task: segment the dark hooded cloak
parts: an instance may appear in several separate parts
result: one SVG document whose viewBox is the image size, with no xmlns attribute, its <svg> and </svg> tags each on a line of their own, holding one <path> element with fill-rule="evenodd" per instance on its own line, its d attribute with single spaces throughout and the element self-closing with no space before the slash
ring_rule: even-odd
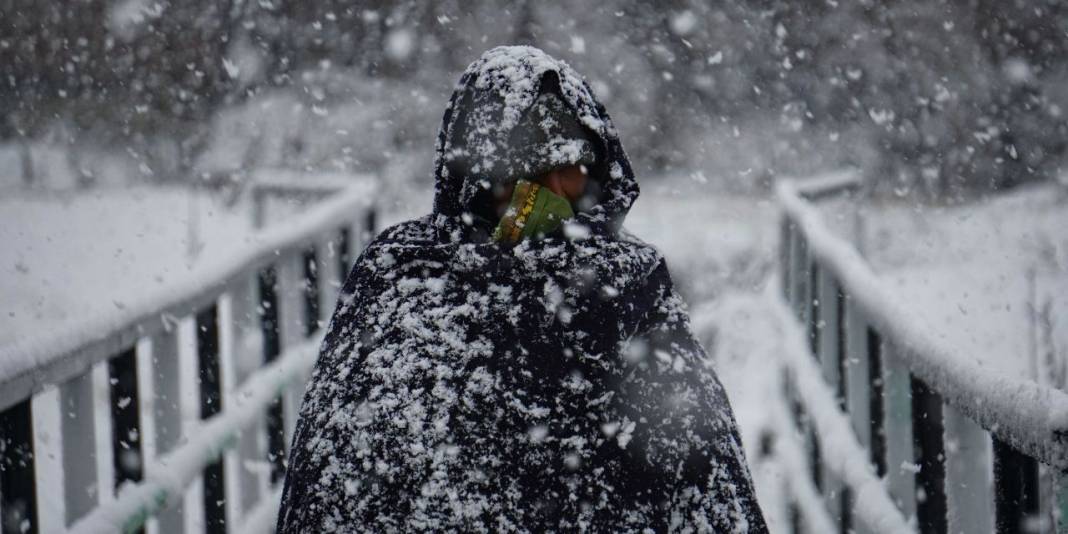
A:
<svg viewBox="0 0 1068 534">
<path fill-rule="evenodd" d="M 687 313 L 659 251 L 620 230 L 623 218 L 638 195 L 638 186 L 611 120 L 586 83 L 567 65 L 531 47 L 501 47 L 488 51 L 465 71 L 446 109 L 436 148 L 434 213 L 384 230 L 362 253 L 348 277 L 305 394 L 292 445 L 278 524 L 278 532 L 451 531 L 645 531 L 766 532 L 728 400 L 707 356 L 690 331 Z M 508 247 L 491 241 L 472 207 L 484 178 L 449 169 L 458 105 L 491 106 L 492 120 L 483 125 L 507 134 L 549 79 L 584 127 L 594 134 L 598 159 L 588 172 L 600 188 L 598 202 L 554 234 Z M 493 149 L 478 154 L 492 167 Z"/>
</svg>

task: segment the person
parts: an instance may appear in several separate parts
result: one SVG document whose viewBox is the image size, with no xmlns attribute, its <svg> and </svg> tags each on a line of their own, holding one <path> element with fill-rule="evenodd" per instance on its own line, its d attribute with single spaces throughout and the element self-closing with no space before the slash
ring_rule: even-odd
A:
<svg viewBox="0 0 1068 534">
<path fill-rule="evenodd" d="M 532 47 L 500 47 L 487 51 L 464 72 L 450 100 L 436 141 L 434 212 L 383 231 L 364 250 L 347 278 L 307 387 L 293 439 L 278 520 L 278 532 L 453 531 L 766 532 L 729 402 L 703 348 L 691 333 L 684 303 L 674 288 L 662 254 L 622 229 L 622 222 L 640 190 L 610 117 L 573 68 Z"/>
</svg>

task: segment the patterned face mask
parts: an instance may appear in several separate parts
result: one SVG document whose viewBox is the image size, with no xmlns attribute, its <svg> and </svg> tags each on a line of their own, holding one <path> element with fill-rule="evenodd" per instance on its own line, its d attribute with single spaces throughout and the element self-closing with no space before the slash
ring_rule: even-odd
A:
<svg viewBox="0 0 1068 534">
<path fill-rule="evenodd" d="M 550 233 L 560 227 L 564 220 L 574 217 L 574 213 L 568 200 L 555 194 L 539 184 L 519 179 L 515 185 L 511 200 L 493 235 L 494 240 L 505 243 L 515 243 L 524 238 L 531 238 Z"/>
</svg>

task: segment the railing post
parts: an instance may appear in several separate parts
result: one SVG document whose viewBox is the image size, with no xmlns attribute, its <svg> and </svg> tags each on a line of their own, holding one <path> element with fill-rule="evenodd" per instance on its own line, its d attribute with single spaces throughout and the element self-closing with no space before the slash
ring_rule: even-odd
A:
<svg viewBox="0 0 1068 534">
<path fill-rule="evenodd" d="M 827 269 L 822 269 L 819 287 L 818 300 L 820 304 L 820 339 L 819 356 L 824 379 L 836 392 L 840 391 L 840 357 L 839 352 L 842 345 L 844 334 L 840 327 L 841 314 L 843 310 L 845 297 L 840 291 L 837 281 Z"/>
<path fill-rule="evenodd" d="M 200 382 L 200 420 L 206 420 L 222 411 L 222 383 L 219 348 L 218 306 L 213 302 L 209 307 L 196 314 L 196 330 L 198 365 L 198 374 Z M 205 531 L 213 534 L 226 532 L 227 524 L 226 509 L 225 474 L 223 458 L 219 458 L 204 469 L 202 478 Z"/>
<path fill-rule="evenodd" d="M 914 516 L 916 509 L 913 439 L 911 387 L 910 374 L 908 368 L 894 352 L 899 348 L 885 341 L 882 346 L 884 409 L 885 407 L 884 430 L 886 438 L 886 463 L 887 467 L 886 480 L 891 494 L 898 506 L 906 517 Z"/>
<path fill-rule="evenodd" d="M 794 282 L 795 293 L 794 310 L 801 324 L 807 324 L 808 314 L 812 299 L 810 269 L 811 263 L 807 240 L 800 232 L 795 242 L 797 246 L 795 259 Z"/>
<path fill-rule="evenodd" d="M 840 341 L 839 322 L 839 310 L 843 299 L 840 294 L 837 282 L 829 270 L 823 267 L 819 272 L 816 301 L 818 305 L 817 326 L 818 334 L 817 352 L 824 380 L 836 390 L 839 386 L 839 345 Z M 852 528 L 850 496 L 848 490 L 837 477 L 833 476 L 828 468 L 824 467 L 824 497 L 832 518 L 837 516 L 842 532 L 847 532 Z"/>
<path fill-rule="evenodd" d="M 308 306 L 307 283 L 305 278 L 306 262 L 304 253 L 297 253 L 279 259 L 278 274 L 279 336 L 281 347 L 283 353 L 303 340 L 312 326 L 307 321 Z M 300 399 L 298 394 L 288 388 L 282 395 L 282 406 L 284 417 L 284 442 L 288 450 L 298 416 Z"/>
<path fill-rule="evenodd" d="M 949 532 L 994 532 L 994 517 L 992 505 L 994 501 L 991 444 L 990 434 L 951 405 L 947 404 L 943 407 L 946 441 L 946 487 L 949 528 Z"/>
<path fill-rule="evenodd" d="M 36 484 L 35 455 L 33 447 L 33 433 L 31 399 L 26 399 L 0 412 L 0 530 L 3 534 L 26 533 L 35 533 L 39 531 L 36 497 Z"/>
<path fill-rule="evenodd" d="M 155 429 L 154 444 L 154 452 L 157 458 L 175 449 L 181 441 L 183 420 L 182 411 L 182 375 L 179 357 L 179 331 L 176 318 L 165 323 L 165 328 L 150 337 L 152 369 L 152 380 L 155 397 L 153 401 L 153 417 Z M 162 511 L 156 518 L 159 531 L 164 534 L 177 534 L 183 532 L 185 523 L 184 499 L 180 499 L 178 503 Z M 148 465 L 149 470 L 155 468 L 157 464 L 151 461 Z"/>
<path fill-rule="evenodd" d="M 945 453 L 943 416 L 941 396 L 914 375 L 911 380 L 913 420 L 913 441 L 916 460 L 919 470 L 916 474 L 916 485 L 917 517 L 920 531 L 925 534 L 945 534 L 948 530 L 948 519 L 945 486 Z"/>
<path fill-rule="evenodd" d="M 995 437 L 993 443 L 995 490 L 996 529 L 998 533 L 1023 533 L 1036 531 L 1029 525 L 1040 522 L 1038 467 L 1036 460 L 1021 453 Z"/>
<path fill-rule="evenodd" d="M 312 337 L 320 328 L 320 319 L 322 310 L 320 280 L 320 254 L 317 247 L 314 243 L 303 252 L 302 257 L 303 276 L 302 281 L 304 312 L 302 319 L 305 337 Z"/>
<path fill-rule="evenodd" d="M 95 507 L 99 501 L 95 487 L 97 483 L 96 454 L 96 431 L 93 413 L 97 406 L 93 398 L 93 387 L 91 370 L 70 380 L 60 386 L 61 435 L 64 479 L 65 524 L 69 525 Z"/>
<path fill-rule="evenodd" d="M 870 459 L 880 477 L 887 473 L 886 452 L 885 413 L 885 400 L 883 376 L 883 345 L 881 336 L 870 326 L 866 329 L 865 341 L 867 346 L 868 362 L 868 376 L 867 380 L 869 393 L 868 404 L 870 447 Z"/>
<path fill-rule="evenodd" d="M 96 486 L 98 503 L 102 504 L 107 503 L 114 499 L 114 481 L 116 477 L 115 466 L 112 443 L 114 423 L 111 416 L 110 409 L 98 409 L 93 410 L 94 424 L 96 431 L 96 458 L 97 482 Z M 94 405 L 98 407 L 110 406 L 111 391 L 112 387 L 108 362 L 104 361 L 93 366 L 90 372 L 93 391 Z"/>
<path fill-rule="evenodd" d="M 1052 474 L 1052 493 L 1053 491 L 1051 506 L 1056 523 L 1056 530 L 1057 534 L 1068 534 L 1068 471 L 1060 471 Z"/>
<path fill-rule="evenodd" d="M 789 298 L 788 302 L 792 313 L 800 319 L 799 307 L 802 300 L 802 273 L 804 257 L 802 242 L 803 238 L 799 228 L 792 221 L 791 226 L 791 237 L 789 243 L 789 254 L 790 264 L 788 269 L 789 275 L 790 285 L 788 289 Z"/>
<path fill-rule="evenodd" d="M 273 265 L 263 269 L 258 276 L 260 321 L 263 340 L 263 355 L 265 363 L 273 362 L 281 353 L 281 343 L 279 307 L 279 289 L 277 268 Z M 271 468 L 269 480 L 272 485 L 281 480 L 285 471 L 285 417 L 281 396 L 268 407 L 266 417 L 267 452 Z"/>
<path fill-rule="evenodd" d="M 341 286 L 343 286 L 355 260 L 356 243 L 354 243 L 354 237 L 350 226 L 343 226 L 339 229 L 336 248 L 337 269 Z"/>
<path fill-rule="evenodd" d="M 232 384 L 228 384 L 228 391 L 234 391 L 241 387 L 247 379 L 263 365 L 263 344 L 257 309 L 257 293 L 256 280 L 252 276 L 239 279 L 228 292 L 230 336 L 227 343 L 232 369 Z M 260 420 L 241 433 L 231 471 L 234 475 L 230 501 L 237 501 L 230 509 L 230 517 L 242 517 L 251 510 L 266 493 L 268 486 L 267 471 L 254 467 L 266 461 L 263 420 Z"/>
<path fill-rule="evenodd" d="M 872 446 L 870 403 L 870 363 L 866 321 L 852 301 L 847 299 L 846 304 L 845 325 L 846 359 L 843 369 L 843 377 L 846 382 L 846 405 L 854 431 L 861 445 L 870 451 Z"/>
<path fill-rule="evenodd" d="M 781 368 L 780 384 L 783 396 L 789 407 L 789 413 L 794 429 L 782 429 L 786 434 L 796 431 L 799 435 L 803 435 L 805 428 L 803 406 L 791 375 L 793 371 L 784 364 Z M 796 499 L 792 495 L 788 500 L 788 510 L 790 530 L 791 534 L 803 534 L 803 525 L 800 507 Z"/>
<path fill-rule="evenodd" d="M 360 233 L 361 237 L 357 247 L 354 248 L 355 251 L 361 251 L 373 238 L 378 228 L 378 214 L 376 209 L 372 206 L 366 210 L 362 227 Z"/>
<path fill-rule="evenodd" d="M 1039 494 L 1039 523 L 1050 532 L 1054 532 L 1059 528 L 1064 529 L 1068 529 L 1068 525 L 1062 525 L 1058 528 L 1058 521 L 1056 485 L 1056 469 L 1046 464 L 1038 463 L 1038 474 L 1040 491 Z"/>
<path fill-rule="evenodd" d="M 807 241 L 802 240 L 800 259 L 803 270 L 799 271 L 798 281 L 801 285 L 799 292 L 798 313 L 808 338 L 810 353 L 818 359 L 818 334 L 817 321 L 818 305 L 815 300 L 817 277 L 817 266 L 807 246 Z M 822 491 L 824 487 L 823 473 L 821 457 L 822 454 L 819 439 L 815 431 L 815 427 L 810 418 L 806 423 L 804 433 L 806 446 L 808 451 L 812 480 L 816 489 Z"/>
</svg>

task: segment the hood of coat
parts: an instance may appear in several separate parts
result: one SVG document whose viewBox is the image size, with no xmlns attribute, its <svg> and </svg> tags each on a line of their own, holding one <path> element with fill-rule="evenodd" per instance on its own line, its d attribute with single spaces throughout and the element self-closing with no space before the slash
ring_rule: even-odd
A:
<svg viewBox="0 0 1068 534">
<path fill-rule="evenodd" d="M 490 119 L 481 122 L 480 127 L 490 129 L 492 134 L 507 139 L 540 95 L 542 83 L 554 75 L 559 86 L 559 95 L 574 114 L 580 124 L 594 134 L 598 160 L 589 170 L 590 176 L 600 189 L 597 204 L 577 215 L 577 221 L 594 232 L 617 233 L 627 213 L 639 194 L 639 187 L 616 130 L 603 105 L 597 100 L 588 84 L 565 62 L 555 59 L 539 49 L 527 46 L 500 46 L 488 51 L 470 65 L 462 75 L 449 101 L 437 139 L 434 164 L 435 184 L 434 213 L 454 222 L 470 212 L 473 200 L 481 187 L 485 187 L 484 178 L 458 173 L 447 163 L 456 148 L 452 146 L 453 132 L 458 127 L 461 103 L 472 103 L 481 109 L 472 110 Z M 505 163 L 493 161 L 501 155 L 488 151 L 478 155 L 486 166 Z"/>
</svg>

